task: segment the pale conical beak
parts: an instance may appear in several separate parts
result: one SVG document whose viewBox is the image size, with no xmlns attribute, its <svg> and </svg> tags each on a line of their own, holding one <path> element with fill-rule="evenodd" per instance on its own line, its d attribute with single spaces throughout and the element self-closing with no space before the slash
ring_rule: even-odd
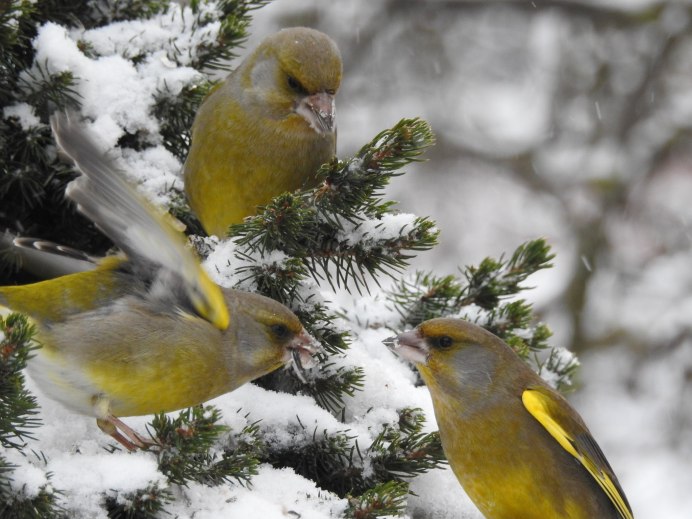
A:
<svg viewBox="0 0 692 519">
<path fill-rule="evenodd" d="M 399 356 L 415 364 L 426 364 L 429 352 L 428 346 L 418 330 L 414 329 L 400 334 L 396 337 L 385 340 L 385 344 Z"/>
<path fill-rule="evenodd" d="M 287 345 L 287 348 L 284 360 L 288 365 L 293 367 L 294 371 L 298 377 L 303 383 L 307 383 L 305 375 L 306 368 L 311 368 L 316 364 L 314 356 L 323 350 L 319 342 L 308 334 L 304 329 Z"/>
<path fill-rule="evenodd" d="M 315 94 L 307 96 L 301 99 L 296 108 L 295 111 L 304 118 L 313 129 L 319 134 L 325 134 L 334 132 L 336 112 L 334 95 L 324 92 L 320 92 Z"/>
</svg>

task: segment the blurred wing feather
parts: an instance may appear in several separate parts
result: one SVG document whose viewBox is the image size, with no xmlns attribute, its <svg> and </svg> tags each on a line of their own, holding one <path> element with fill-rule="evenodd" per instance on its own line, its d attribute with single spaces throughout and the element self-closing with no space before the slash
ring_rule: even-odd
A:
<svg viewBox="0 0 692 519">
<path fill-rule="evenodd" d="M 220 288 L 210 280 L 192 251 L 186 247 L 183 235 L 175 229 L 167 217 L 142 198 L 127 182 L 122 171 L 115 165 L 114 161 L 99 149 L 89 134 L 64 114 L 55 114 L 51 119 L 51 125 L 60 148 L 72 158 L 83 175 L 68 185 L 67 196 L 77 203 L 80 211 L 91 220 L 128 255 L 133 264 L 158 269 L 162 268 L 182 281 L 183 290 L 198 313 L 218 328 L 225 329 L 229 322 L 229 315 Z M 170 279 L 171 275 L 162 275 L 161 279 Z"/>
</svg>

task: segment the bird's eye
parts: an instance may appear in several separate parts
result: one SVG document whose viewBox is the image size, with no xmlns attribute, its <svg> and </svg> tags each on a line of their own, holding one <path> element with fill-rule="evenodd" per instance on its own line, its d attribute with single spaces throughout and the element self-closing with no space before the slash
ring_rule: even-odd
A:
<svg viewBox="0 0 692 519">
<path fill-rule="evenodd" d="M 444 335 L 444 336 L 437 337 L 434 343 L 435 346 L 441 349 L 445 349 L 451 347 L 454 343 L 453 339 L 449 336 Z"/>
<path fill-rule="evenodd" d="M 305 93 L 305 89 L 304 88 L 298 80 L 292 76 L 288 76 L 287 79 L 287 83 L 289 87 L 293 90 L 298 93 Z"/>
<path fill-rule="evenodd" d="M 272 333 L 275 337 L 279 339 L 283 339 L 287 338 L 290 332 L 287 326 L 283 324 L 275 324 L 270 327 Z"/>
</svg>

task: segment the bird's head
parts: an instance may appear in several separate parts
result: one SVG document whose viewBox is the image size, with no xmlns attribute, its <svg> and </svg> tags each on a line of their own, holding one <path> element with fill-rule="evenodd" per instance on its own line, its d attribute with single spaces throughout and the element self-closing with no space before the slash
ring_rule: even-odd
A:
<svg viewBox="0 0 692 519">
<path fill-rule="evenodd" d="M 292 365 L 299 371 L 312 364 L 313 357 L 320 349 L 319 343 L 307 333 L 296 315 L 287 307 L 269 298 L 260 295 L 226 289 L 225 293 L 231 310 L 231 324 L 227 333 L 235 335 L 239 348 L 229 360 L 237 371 L 241 364 L 247 364 L 247 369 L 242 371 L 252 375 L 249 380 L 259 377 L 284 365 Z"/>
<path fill-rule="evenodd" d="M 271 111 L 269 115 L 296 114 L 302 118 L 305 125 L 319 134 L 332 134 L 335 130 L 335 95 L 340 85 L 342 73 L 342 63 L 340 53 L 335 43 L 326 35 L 316 30 L 302 27 L 284 29 L 266 38 L 248 60 L 249 68 L 245 79 L 246 87 L 251 86 L 252 90 Z"/>
<path fill-rule="evenodd" d="M 513 353 L 501 340 L 475 324 L 460 319 L 448 318 L 439 318 L 426 321 L 412 330 L 401 333 L 389 343 L 394 351 L 401 357 L 415 364 L 429 388 L 452 389 L 472 389 L 485 390 L 492 382 L 503 359 L 512 357 Z"/>
</svg>

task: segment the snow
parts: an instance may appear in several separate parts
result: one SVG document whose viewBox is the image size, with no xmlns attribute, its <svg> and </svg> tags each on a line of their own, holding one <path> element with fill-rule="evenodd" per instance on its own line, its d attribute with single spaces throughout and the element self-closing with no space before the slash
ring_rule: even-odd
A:
<svg viewBox="0 0 692 519">
<path fill-rule="evenodd" d="M 42 27 L 34 41 L 37 62 L 46 64 L 49 73 L 57 73 L 71 71 L 79 80 L 78 92 L 81 97 L 81 113 L 94 119 L 93 129 L 103 140 L 108 149 L 113 148 L 125 131 L 134 133 L 140 129 L 153 134 L 158 131 L 158 127 L 149 114 L 155 87 L 155 80 L 142 77 L 130 61 L 118 55 L 107 55 L 91 60 L 80 51 L 76 40 L 70 38 L 68 30 L 54 23 L 48 23 Z M 109 107 L 105 114 L 103 107 Z"/>
<path fill-rule="evenodd" d="M 117 22 L 106 27 L 87 30 L 74 29 L 70 30 L 51 22 L 42 26 L 33 42 L 36 53 L 36 61 L 50 74 L 69 72 L 73 75 L 81 113 L 90 119 L 89 129 L 98 135 L 104 150 L 112 150 L 125 133 L 138 134 L 147 144 L 154 145 L 141 151 L 128 150 L 125 157 L 117 157 L 123 163 L 123 169 L 135 171 L 137 181 L 142 184 L 142 190 L 157 204 L 170 204 L 169 188 L 174 185 L 181 186 L 180 172 L 182 163 L 161 146 L 160 128 L 152 114 L 157 99 L 162 96 L 176 96 L 184 86 L 191 86 L 202 79 L 201 74 L 187 64 L 196 58 L 195 47 L 206 41 L 213 41 L 218 33 L 218 23 L 211 23 L 193 32 L 195 18 L 189 8 L 177 6 L 167 13 L 157 15 L 145 21 Z M 136 65 L 127 58 L 139 54 L 141 48 L 153 53 Z M 21 115 L 22 124 L 30 124 L 31 120 L 26 111 L 11 107 L 17 117 Z M 89 48 L 89 56 L 82 51 L 85 46 Z"/>
<path fill-rule="evenodd" d="M 18 103 L 16 104 L 4 107 L 3 112 L 3 116 L 6 118 L 16 118 L 19 122 L 22 128 L 27 131 L 33 128 L 40 126 L 40 120 L 36 115 L 33 107 L 26 103 Z"/>
<path fill-rule="evenodd" d="M 72 517 L 97 518 L 107 517 L 102 505 L 103 499 L 101 494 L 105 490 L 112 497 L 146 488 L 151 483 L 165 484 L 165 477 L 157 472 L 156 460 L 150 456 L 138 455 L 123 457 L 116 457 L 102 451 L 90 453 L 54 453 L 45 469 L 51 472 L 53 481 L 58 482 L 59 488 L 71 497 L 65 505 Z"/>
<path fill-rule="evenodd" d="M 222 23 L 217 20 L 196 29 L 198 16 L 194 15 L 190 7 L 176 6 L 171 9 L 146 20 L 137 20 L 116 22 L 103 27 L 76 33 L 98 55 L 118 55 L 128 58 L 135 57 L 144 52 L 152 56 L 150 63 L 160 62 L 164 66 L 175 70 L 176 65 L 167 58 L 172 54 L 172 41 L 175 41 L 176 59 L 183 65 L 190 65 L 195 57 L 196 48 L 202 43 L 216 40 Z M 216 7 L 214 3 L 200 3 L 200 19 L 213 14 Z M 172 93 L 177 93 L 174 89 Z"/>
<path fill-rule="evenodd" d="M 296 517 L 312 519 L 327 519 L 340 516 L 347 505 L 346 500 L 338 498 L 317 488 L 314 483 L 295 473 L 290 469 L 274 469 L 264 464 L 253 479 L 251 488 L 213 488 L 193 483 L 185 492 L 185 497 L 190 501 L 184 506 L 173 506 L 168 509 L 175 517 L 195 519 L 215 519 L 221 517 L 258 517 L 277 518 Z M 189 511 L 194 509 L 194 514 Z"/>
<path fill-rule="evenodd" d="M 49 485 L 49 479 L 46 473 L 38 467 L 26 465 L 24 457 L 19 451 L 12 449 L 8 449 L 2 453 L 9 464 L 24 468 L 20 471 L 16 471 L 17 473 L 10 482 L 10 486 L 14 491 L 19 492 L 28 498 L 32 498 L 38 495 L 42 489 Z"/>
<path fill-rule="evenodd" d="M 242 289 L 244 276 L 238 273 L 236 269 L 252 266 L 258 268 L 263 268 L 270 272 L 273 267 L 280 266 L 290 258 L 280 251 L 272 251 L 265 254 L 264 256 L 251 259 L 235 256 L 236 245 L 233 240 L 222 240 L 214 248 L 204 262 L 203 265 L 216 283 L 226 287 L 240 286 Z"/>
<path fill-rule="evenodd" d="M 450 467 L 448 467 L 443 470 L 430 471 L 413 479 L 410 489 L 413 493 L 409 500 L 409 512 L 412 517 L 426 517 L 446 519 L 482 519 L 482 515 L 477 510 L 460 486 Z M 431 499 L 427 496 L 435 496 L 435 499 Z"/>
<path fill-rule="evenodd" d="M 559 373 L 573 366 L 579 366 L 580 362 L 573 352 L 561 347 L 555 347 L 551 351 L 549 356 L 544 362 L 538 372 L 541 377 L 552 387 L 557 389 L 559 385 Z"/>
<path fill-rule="evenodd" d="M 139 183 L 144 193 L 148 194 L 150 199 L 157 205 L 163 205 L 169 202 L 168 192 L 174 187 L 182 190 L 183 184 L 179 174 L 181 165 L 178 159 L 162 145 L 157 145 L 141 151 L 136 151 L 129 149 L 123 151 L 123 163 L 126 170 L 136 172 L 136 179 Z"/>
<path fill-rule="evenodd" d="M 413 226 L 416 216 L 411 214 L 400 213 L 384 214 L 381 219 L 368 219 L 363 215 L 356 215 L 364 218 L 356 223 L 342 220 L 343 229 L 337 234 L 336 239 L 348 245 L 352 245 L 359 244 L 366 249 L 370 246 L 375 246 L 385 240 L 391 240 L 406 234 L 406 229 L 413 230 Z"/>
</svg>

